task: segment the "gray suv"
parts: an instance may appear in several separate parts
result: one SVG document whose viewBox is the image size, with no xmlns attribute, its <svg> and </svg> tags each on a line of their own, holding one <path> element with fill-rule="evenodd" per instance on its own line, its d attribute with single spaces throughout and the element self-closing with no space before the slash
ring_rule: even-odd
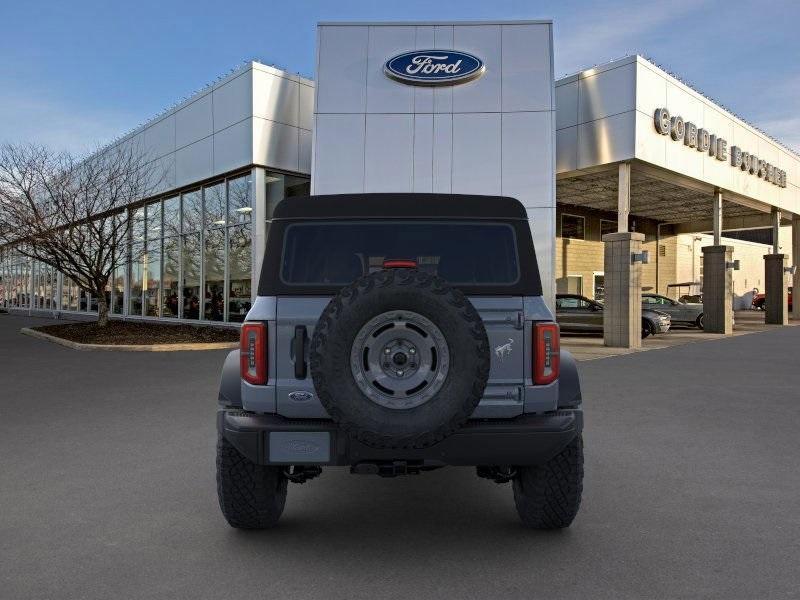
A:
<svg viewBox="0 0 800 600">
<path fill-rule="evenodd" d="M 295 198 L 279 203 L 271 220 L 256 300 L 241 329 L 241 349 L 229 354 L 223 368 L 218 405 L 217 485 L 220 507 L 230 526 L 255 530 L 275 525 L 283 510 L 289 482 L 304 483 L 332 465 L 349 467 L 352 473 L 388 476 L 417 473 L 447 466 L 474 466 L 479 476 L 501 483 L 512 482 L 517 511 L 524 524 L 541 530 L 568 527 L 578 511 L 582 491 L 583 463 L 581 390 L 574 359 L 559 347 L 559 328 L 544 301 L 526 209 L 516 200 L 503 197 L 421 194 L 365 194 Z"/>
</svg>

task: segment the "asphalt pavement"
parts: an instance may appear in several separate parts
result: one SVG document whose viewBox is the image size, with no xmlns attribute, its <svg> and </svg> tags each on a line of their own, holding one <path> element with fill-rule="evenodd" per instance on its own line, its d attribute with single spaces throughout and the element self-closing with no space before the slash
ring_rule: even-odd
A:
<svg viewBox="0 0 800 600">
<path fill-rule="evenodd" d="M 321 477 L 303 485 L 290 485 L 286 511 L 276 530 L 240 533 L 227 526 L 218 509 L 214 478 L 214 417 L 218 372 L 226 352 L 129 353 L 76 351 L 18 334 L 19 328 L 41 320 L 0 314 L 0 599 L 159 599 L 318 598 L 322 599 L 685 598 L 797 598 L 800 594 L 800 372 L 798 327 L 581 363 L 586 413 L 586 474 L 583 506 L 571 529 L 559 532 L 526 531 L 518 522 L 509 487 L 476 478 L 472 469 L 454 468 L 394 479 L 350 475 L 345 469 L 326 469 Z"/>
</svg>

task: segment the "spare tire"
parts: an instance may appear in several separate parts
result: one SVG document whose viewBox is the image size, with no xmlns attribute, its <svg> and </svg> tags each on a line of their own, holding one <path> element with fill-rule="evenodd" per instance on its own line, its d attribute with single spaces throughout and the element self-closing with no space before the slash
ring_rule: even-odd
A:
<svg viewBox="0 0 800 600">
<path fill-rule="evenodd" d="M 434 444 L 457 430 L 471 415 L 483 394 L 489 376 L 490 362 L 488 338 L 480 316 L 466 297 L 441 278 L 412 269 L 385 269 L 361 278 L 344 288 L 332 299 L 323 312 L 315 329 L 310 348 L 311 375 L 319 398 L 331 417 L 350 435 L 367 445 L 378 448 L 422 448 Z"/>
</svg>

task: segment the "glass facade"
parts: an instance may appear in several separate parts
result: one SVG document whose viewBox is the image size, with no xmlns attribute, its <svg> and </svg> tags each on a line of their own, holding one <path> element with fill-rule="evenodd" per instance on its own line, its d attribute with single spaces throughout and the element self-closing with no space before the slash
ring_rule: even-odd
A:
<svg viewBox="0 0 800 600">
<path fill-rule="evenodd" d="M 239 323 L 243 321 L 251 306 L 253 295 L 252 221 L 254 210 L 252 171 L 221 179 L 149 202 L 123 213 L 131 222 L 127 265 L 116 268 L 105 292 L 111 314 L 123 317 L 160 318 Z M 70 279 L 48 266 L 25 257 L 14 250 L 0 248 L 0 307 L 89 312 L 97 312 L 97 300 Z M 283 198 L 309 194 L 309 177 L 266 172 L 265 183 L 266 213 L 261 217 L 269 223 L 275 205 Z"/>
</svg>

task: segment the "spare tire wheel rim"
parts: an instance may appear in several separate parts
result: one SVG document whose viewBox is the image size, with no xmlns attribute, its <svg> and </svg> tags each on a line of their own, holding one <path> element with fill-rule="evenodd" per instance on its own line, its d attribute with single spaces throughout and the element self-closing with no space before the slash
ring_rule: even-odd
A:
<svg viewBox="0 0 800 600">
<path fill-rule="evenodd" d="M 352 346 L 350 360 L 352 373 L 358 387 L 365 396 L 380 406 L 399 410 L 415 408 L 427 402 L 437 394 L 446 380 L 450 365 L 450 357 L 448 344 L 440 329 L 429 319 L 415 312 L 392 310 L 378 315 L 367 322 L 356 335 Z"/>
</svg>

